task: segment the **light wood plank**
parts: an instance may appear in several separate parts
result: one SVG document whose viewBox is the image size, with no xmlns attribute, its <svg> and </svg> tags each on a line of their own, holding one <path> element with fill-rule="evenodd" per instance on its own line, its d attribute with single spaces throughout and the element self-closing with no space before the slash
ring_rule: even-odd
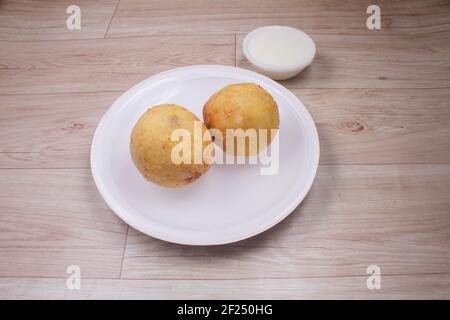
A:
<svg viewBox="0 0 450 320">
<path fill-rule="evenodd" d="M 366 26 L 366 20 L 368 16 L 365 9 L 374 2 L 356 0 L 336 2 L 331 0 L 254 0 L 250 1 L 228 0 L 217 0 L 213 1 L 203 0 L 185 1 L 179 0 L 173 1 L 121 0 L 107 36 L 159 35 L 168 34 L 223 34 L 246 33 L 257 27 L 267 25 L 288 25 L 308 31 L 335 33 L 362 31 L 367 35 L 371 33 Z M 376 1 L 382 9 L 382 32 L 431 32 L 450 29 L 448 1 L 437 0 L 435 1 L 408 1 L 407 5 L 401 1 Z"/>
<path fill-rule="evenodd" d="M 0 2 L 0 40 L 49 40 L 103 38 L 118 3 L 118 0 L 102 0 L 98 1 L 82 0 L 73 1 L 69 0 L 4 0 Z M 81 10 L 81 29 L 77 30 L 69 30 L 66 26 L 66 20 L 71 15 L 66 12 L 69 5 L 78 5 Z"/>
<path fill-rule="evenodd" d="M 387 274 L 447 273 L 450 262 L 450 197 L 450 165 L 420 165 L 398 166 L 381 165 L 377 166 L 320 166 L 316 180 L 308 197 L 289 217 L 275 227 L 256 237 L 226 246 L 198 247 L 181 246 L 153 239 L 133 229 L 129 230 L 122 275 L 125 278 L 152 279 L 180 279 L 291 278 L 300 277 L 364 275 L 369 265 L 376 264 Z"/>
<path fill-rule="evenodd" d="M 79 92 L 118 91 L 124 90 L 156 73 L 176 67 L 195 64 L 217 64 L 234 65 L 234 36 L 174 36 L 172 37 L 142 37 L 122 39 L 109 39 L 35 42 L 9 42 L 0 52 L 0 94 L 21 94 L 44 93 Z"/>
<path fill-rule="evenodd" d="M 51 298 L 73 299 L 90 298 L 182 298 L 227 298 L 262 299 L 285 298 L 405 298 L 450 299 L 450 122 L 448 85 L 450 78 L 450 8 L 448 0 L 381 1 L 382 31 L 368 31 L 365 25 L 367 1 L 352 0 L 336 3 L 330 0 L 172 1 L 122 0 L 112 20 L 118 0 L 77 1 L 82 11 L 82 30 L 69 32 L 65 27 L 67 1 L 0 1 L 0 205 L 0 299 Z M 249 68 L 240 47 L 244 34 L 256 27 L 269 24 L 286 24 L 306 30 L 316 41 L 319 53 L 313 65 L 297 78 L 283 83 L 305 103 L 316 121 L 321 141 L 321 167 L 310 195 L 288 218 L 267 232 L 242 242 L 220 247 L 186 247 L 158 241 L 131 229 L 126 241 L 128 227 L 110 211 L 95 189 L 89 169 L 89 150 L 93 132 L 103 112 L 127 88 L 155 73 L 178 66 L 209 63 L 233 65 Z M 382 272 L 382 290 L 366 290 L 366 267 L 371 264 L 380 265 Z M 71 291 L 66 288 L 66 266 L 80 265 L 82 273 L 82 291 Z"/>
<path fill-rule="evenodd" d="M 321 114 L 314 117 L 319 134 L 321 149 L 320 163 L 325 164 L 379 164 L 386 163 L 390 164 L 399 163 L 450 163 L 450 116 L 446 115 L 424 116 L 416 116 L 404 115 L 400 116 L 368 115 L 333 115 Z"/>
<path fill-rule="evenodd" d="M 314 299 L 450 299 L 450 278 L 449 274 L 437 275 L 394 276 L 382 275 L 381 290 L 367 290 L 366 285 L 367 277 L 331 277 L 298 279 L 212 280 L 112 280 L 81 280 L 81 290 L 67 290 L 65 279 L 0 279 L 0 299 L 187 299 Z"/>
<path fill-rule="evenodd" d="M 50 170 L 0 170 L 0 277 L 66 277 L 66 268 L 70 265 L 79 265 L 84 277 L 110 278 L 119 277 L 125 241 L 127 226 L 111 212 L 97 192 L 89 169 L 67 170 Z"/>
<path fill-rule="evenodd" d="M 293 89 L 291 90 L 304 104 L 313 116 L 334 115 L 432 115 L 450 115 L 450 88 L 437 88 L 435 89 Z"/>
<path fill-rule="evenodd" d="M 301 89 L 293 91 L 306 105 L 315 119 L 318 129 L 321 146 L 321 163 L 326 164 L 418 163 L 450 163 L 450 116 L 447 102 L 448 90 L 443 89 L 427 90 L 330 90 Z M 2 131 L 0 138 L 0 168 L 88 168 L 90 148 L 93 134 L 102 115 L 121 92 L 99 93 L 14 95 L 0 96 L 0 124 Z"/>
<path fill-rule="evenodd" d="M 423 35 L 394 35 L 373 33 L 369 35 L 324 35 L 312 33 L 317 49 L 316 56 L 311 66 L 304 70 L 299 76 L 281 83 L 290 88 L 429 88 L 447 87 L 450 82 L 450 31 Z M 242 43 L 244 36 L 237 36 L 237 66 L 252 69 L 251 65 L 244 57 L 242 51 Z"/>
<path fill-rule="evenodd" d="M 95 129 L 102 116 L 113 102 L 122 92 L 107 92 L 105 93 L 52 94 L 32 95 L 20 95 L 0 96 L 0 124 L 2 128 L 2 134 L 0 138 L 0 166 L 4 168 L 58 168 L 89 167 L 90 147 Z"/>
</svg>

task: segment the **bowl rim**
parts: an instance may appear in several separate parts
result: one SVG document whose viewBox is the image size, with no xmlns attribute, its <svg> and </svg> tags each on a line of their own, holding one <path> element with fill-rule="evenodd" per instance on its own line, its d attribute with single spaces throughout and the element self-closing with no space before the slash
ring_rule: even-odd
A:
<svg viewBox="0 0 450 320">
<path fill-rule="evenodd" d="M 288 26 L 278 25 L 270 25 L 268 26 L 258 27 L 247 34 L 244 39 L 242 45 L 244 57 L 251 62 L 255 66 L 263 70 L 266 70 L 272 72 L 290 72 L 303 69 L 312 63 L 316 53 L 316 47 L 313 39 L 306 33 L 296 28 Z M 296 33 L 308 39 L 313 49 L 312 55 L 307 57 L 301 61 L 297 63 L 283 66 L 277 66 L 265 63 L 260 61 L 254 57 L 249 49 L 249 44 L 251 39 L 258 33 L 270 30 L 282 30 L 282 29 L 291 31 Z"/>
</svg>

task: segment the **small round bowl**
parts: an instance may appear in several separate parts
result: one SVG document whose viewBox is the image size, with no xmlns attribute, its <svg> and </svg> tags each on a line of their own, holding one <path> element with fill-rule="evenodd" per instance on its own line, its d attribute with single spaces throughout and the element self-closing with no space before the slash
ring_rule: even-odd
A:
<svg viewBox="0 0 450 320">
<path fill-rule="evenodd" d="M 316 47 L 314 42 L 309 35 L 295 28 L 284 26 L 264 26 L 256 29 L 247 34 L 243 41 L 243 53 L 246 58 L 258 72 L 267 76 L 275 80 L 285 80 L 293 77 L 300 73 L 304 68 L 311 64 L 314 58 L 316 50 Z M 259 60 L 254 56 L 249 47 L 251 41 L 254 36 L 260 33 L 269 31 L 282 31 L 293 32 L 297 34 L 299 38 L 299 41 L 304 41 L 309 50 L 306 50 L 299 61 L 294 64 L 282 65 L 272 65 Z M 271 42 L 266 45 L 270 46 Z"/>
</svg>

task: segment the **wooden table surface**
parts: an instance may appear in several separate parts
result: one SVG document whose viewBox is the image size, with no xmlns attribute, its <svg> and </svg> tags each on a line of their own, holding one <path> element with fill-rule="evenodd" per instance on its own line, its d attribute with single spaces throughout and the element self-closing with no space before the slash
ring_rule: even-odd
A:
<svg viewBox="0 0 450 320">
<path fill-rule="evenodd" d="M 263 298 L 450 298 L 450 2 L 438 0 L 423 1 L 235 0 L 100 0 L 96 1 L 82 0 L 0 0 L 0 298 Z M 245 34 L 257 26 L 283 24 L 303 29 L 313 37 L 318 49 L 314 64 L 297 78 L 282 83 L 300 98 L 314 116 L 321 142 L 321 160 L 315 183 L 308 197 L 289 217 L 270 230 L 250 239 L 225 246 L 193 247 L 171 244 L 151 238 L 127 226 L 107 207 L 94 186 L 89 167 L 89 151 L 93 133 L 102 115 L 116 98 L 132 85 L 156 73 L 176 67 L 197 64 L 220 64 L 251 68 L 242 56 L 241 43 Z M 381 6 L 381 30 L 368 30 L 366 9 L 371 3 Z M 66 7 L 76 3 L 81 9 L 81 30 L 68 30 Z M 81 290 L 69 290 L 66 284 L 70 264 L 81 267 Z M 381 289 L 369 290 L 366 286 L 369 265 L 377 265 L 381 270 Z"/>
</svg>

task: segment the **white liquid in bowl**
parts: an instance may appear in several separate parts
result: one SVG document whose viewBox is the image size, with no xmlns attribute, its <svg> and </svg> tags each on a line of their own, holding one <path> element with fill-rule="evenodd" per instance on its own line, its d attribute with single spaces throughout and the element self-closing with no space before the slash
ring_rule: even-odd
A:
<svg viewBox="0 0 450 320">
<path fill-rule="evenodd" d="M 316 49 L 314 42 L 307 34 L 297 29 L 286 26 L 266 26 L 255 29 L 244 38 L 243 45 L 243 51 L 244 55 L 254 68 L 257 71 L 275 80 L 283 80 L 291 78 L 295 76 L 299 73 L 313 61 L 315 55 Z"/>
<path fill-rule="evenodd" d="M 266 30 L 256 33 L 249 39 L 248 48 L 253 58 L 261 63 L 277 67 L 281 67 L 301 64 L 310 60 L 311 60 L 315 53 L 315 48 L 310 38 L 305 34 L 289 30 L 289 29 L 282 28 L 278 30 Z"/>
</svg>

